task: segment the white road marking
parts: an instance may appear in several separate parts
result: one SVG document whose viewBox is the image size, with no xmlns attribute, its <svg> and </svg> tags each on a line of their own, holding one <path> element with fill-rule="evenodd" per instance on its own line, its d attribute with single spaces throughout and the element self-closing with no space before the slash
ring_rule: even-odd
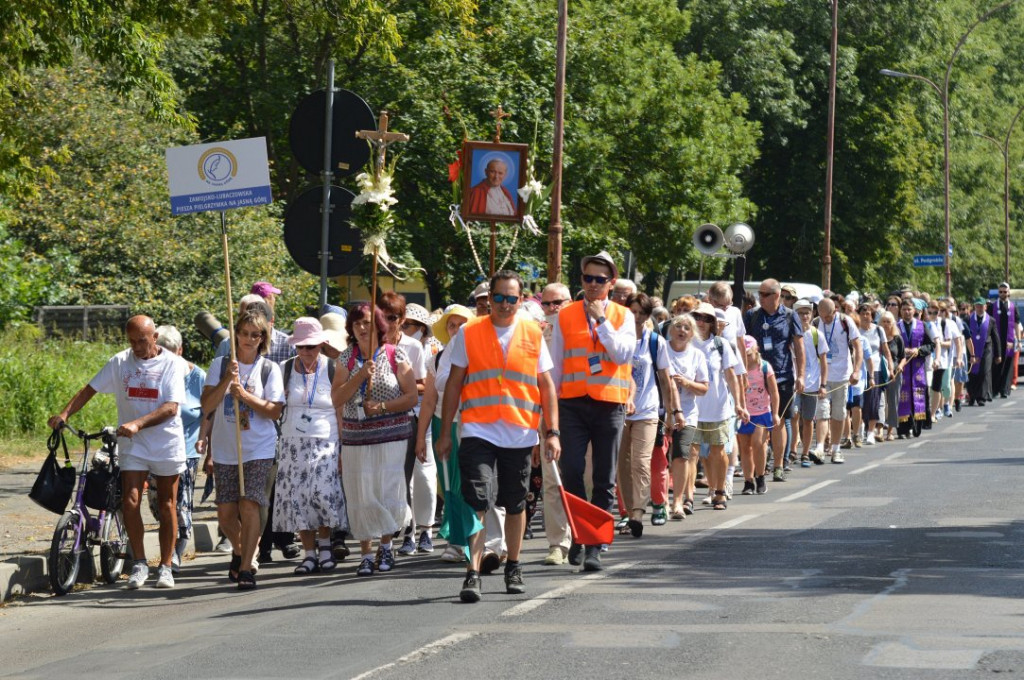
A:
<svg viewBox="0 0 1024 680">
<path fill-rule="evenodd" d="M 383 671 L 405 664 L 420 661 L 425 657 L 437 653 L 446 647 L 450 647 L 477 635 L 477 632 L 458 632 L 424 645 L 392 662 L 380 666 L 356 676 L 351 680 L 363 680 Z"/>
<path fill-rule="evenodd" d="M 917 448 L 921 446 L 925 443 L 925 440 L 920 440 L 918 441 L 913 443 L 908 446 L 909 449 L 913 449 Z"/>
<path fill-rule="evenodd" d="M 635 561 L 612 565 L 600 572 L 596 572 L 582 576 L 573 581 L 546 592 L 512 607 L 500 615 L 504 617 L 519 616 L 532 611 L 548 601 L 554 599 L 558 599 L 587 585 L 591 582 L 608 576 L 618 571 L 636 566 L 640 562 Z"/>
<path fill-rule="evenodd" d="M 963 421 L 959 421 L 949 426 L 946 429 L 947 432 L 956 428 L 963 425 Z"/>
<path fill-rule="evenodd" d="M 703 539 L 711 536 L 720 531 L 732 528 L 750 520 L 759 517 L 761 514 L 749 514 L 736 517 L 721 524 L 684 537 L 676 541 L 676 543 L 683 544 L 691 544 Z"/>
<path fill-rule="evenodd" d="M 884 458 L 879 461 L 852 471 L 848 474 L 853 475 L 857 475 L 880 467 L 883 463 L 892 461 L 904 455 L 907 453 L 902 451 L 900 452 L 896 452 Z"/>
<path fill-rule="evenodd" d="M 785 497 L 779 499 L 775 502 L 784 503 L 796 500 L 839 481 L 836 479 L 820 482 L 800 491 Z"/>
</svg>

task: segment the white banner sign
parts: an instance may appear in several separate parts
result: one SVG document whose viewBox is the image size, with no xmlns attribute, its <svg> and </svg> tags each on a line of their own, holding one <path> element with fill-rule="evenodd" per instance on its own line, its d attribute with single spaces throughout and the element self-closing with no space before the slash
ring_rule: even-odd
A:
<svg viewBox="0 0 1024 680">
<path fill-rule="evenodd" d="M 168 148 L 165 155 L 168 172 L 172 214 L 178 215 L 207 211 L 218 211 L 269 204 L 272 199 L 265 137 L 260 137 L 181 147 Z"/>
</svg>

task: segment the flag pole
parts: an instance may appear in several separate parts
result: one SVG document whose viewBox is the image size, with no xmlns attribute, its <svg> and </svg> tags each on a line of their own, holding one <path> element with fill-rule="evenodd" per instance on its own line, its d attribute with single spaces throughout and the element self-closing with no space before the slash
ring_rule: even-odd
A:
<svg viewBox="0 0 1024 680">
<path fill-rule="evenodd" d="M 229 335 L 230 359 L 233 363 L 237 360 L 235 336 L 235 325 L 233 315 L 233 306 L 226 219 L 226 211 L 220 211 L 226 294 L 227 302 L 227 312 Z M 235 398 L 235 423 L 236 445 L 238 464 L 239 488 L 239 497 L 245 497 L 245 480 L 244 476 L 240 418 L 241 408 L 239 399 Z"/>
</svg>

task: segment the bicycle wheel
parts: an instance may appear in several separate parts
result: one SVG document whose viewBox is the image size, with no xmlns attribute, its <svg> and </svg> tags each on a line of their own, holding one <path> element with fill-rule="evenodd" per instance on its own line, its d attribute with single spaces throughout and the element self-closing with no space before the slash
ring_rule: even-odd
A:
<svg viewBox="0 0 1024 680">
<path fill-rule="evenodd" d="M 115 583 L 122 573 L 128 548 L 126 531 L 124 525 L 121 510 L 113 512 L 108 511 L 105 516 L 100 538 L 100 559 L 102 576 L 105 582 L 109 584 Z"/>
<path fill-rule="evenodd" d="M 76 582 L 80 566 L 81 554 L 84 549 L 84 538 L 81 534 L 81 521 L 79 512 L 75 509 L 65 513 L 58 522 L 55 529 L 48 559 L 49 580 L 54 594 L 59 596 L 64 595 L 72 590 Z"/>
</svg>

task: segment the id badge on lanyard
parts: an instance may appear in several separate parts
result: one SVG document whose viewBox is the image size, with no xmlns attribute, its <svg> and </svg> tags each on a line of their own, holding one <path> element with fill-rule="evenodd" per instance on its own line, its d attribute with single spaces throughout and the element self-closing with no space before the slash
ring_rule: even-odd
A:
<svg viewBox="0 0 1024 680">
<path fill-rule="evenodd" d="M 600 374 L 602 371 L 601 359 L 600 354 L 596 352 L 598 341 L 598 337 L 596 332 L 596 328 L 591 326 L 591 321 L 584 308 L 585 319 L 587 326 L 589 336 L 590 335 L 595 352 L 588 355 L 587 359 L 588 363 L 589 373 L 592 376 Z"/>
<path fill-rule="evenodd" d="M 763 343 L 764 349 L 766 353 L 773 351 L 773 344 L 772 337 L 770 332 L 771 326 L 768 322 L 764 322 L 762 326 L 763 332 Z"/>
<path fill-rule="evenodd" d="M 588 357 L 588 362 L 590 375 L 599 375 L 602 371 L 601 359 L 599 355 L 594 354 L 590 354 Z"/>
</svg>

